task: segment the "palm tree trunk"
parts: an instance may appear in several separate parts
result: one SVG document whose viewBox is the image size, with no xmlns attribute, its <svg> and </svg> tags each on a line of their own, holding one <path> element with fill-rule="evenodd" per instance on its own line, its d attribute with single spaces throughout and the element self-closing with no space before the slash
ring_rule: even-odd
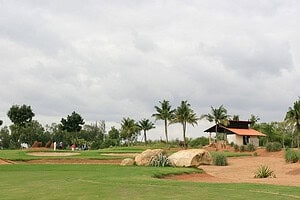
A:
<svg viewBox="0 0 300 200">
<path fill-rule="evenodd" d="M 146 130 L 144 130 L 144 137 L 145 143 L 147 146 L 147 139 L 146 134 Z"/>
<path fill-rule="evenodd" d="M 168 138 L 167 125 L 167 120 L 165 120 L 165 134 L 166 140 L 166 144 L 168 144 Z"/>
<path fill-rule="evenodd" d="M 186 138 L 185 134 L 186 136 L 186 122 L 184 122 L 182 123 L 183 127 L 183 134 L 184 144 L 184 148 L 187 149 Z"/>
</svg>

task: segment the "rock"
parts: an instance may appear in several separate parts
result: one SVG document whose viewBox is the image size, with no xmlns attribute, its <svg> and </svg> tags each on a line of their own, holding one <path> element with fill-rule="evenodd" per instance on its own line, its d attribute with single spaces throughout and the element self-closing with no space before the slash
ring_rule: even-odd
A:
<svg viewBox="0 0 300 200">
<path fill-rule="evenodd" d="M 125 158 L 127 159 L 123 159 L 120 165 L 123 166 L 131 166 L 135 164 L 135 161 L 131 158 Z"/>
<path fill-rule="evenodd" d="M 179 167 L 193 167 L 191 166 L 197 167 L 202 164 L 208 165 L 212 164 L 212 158 L 209 152 L 203 149 L 190 149 L 186 150 L 182 150 L 177 152 L 173 154 L 168 158 L 173 165 Z"/>
<path fill-rule="evenodd" d="M 148 149 L 146 150 L 140 154 L 135 157 L 135 162 L 136 164 L 141 166 L 145 166 L 149 165 L 150 160 L 152 157 L 157 155 L 161 153 L 164 154 L 166 153 L 161 149 L 156 149 L 150 150 L 152 149 Z"/>
</svg>

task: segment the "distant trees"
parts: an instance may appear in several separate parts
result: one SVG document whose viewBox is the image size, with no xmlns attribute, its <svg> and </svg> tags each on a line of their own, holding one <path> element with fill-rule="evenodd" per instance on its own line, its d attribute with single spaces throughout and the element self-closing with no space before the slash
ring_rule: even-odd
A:
<svg viewBox="0 0 300 200">
<path fill-rule="evenodd" d="M 174 115 L 175 109 L 171 109 L 171 105 L 170 105 L 169 101 L 163 100 L 162 102 L 160 101 L 159 100 L 160 106 L 161 107 L 157 106 L 153 107 L 156 109 L 156 113 L 155 113 L 151 116 L 155 117 L 156 120 L 163 120 L 164 122 L 165 132 L 166 142 L 168 145 L 168 122 L 169 122 L 173 119 Z"/>
<path fill-rule="evenodd" d="M 187 148 L 186 133 L 187 124 L 191 124 L 192 126 L 197 125 L 197 121 L 198 119 L 196 115 L 192 109 L 191 110 L 191 105 L 186 101 L 182 101 L 180 106 L 178 106 L 174 113 L 174 116 L 172 120 L 171 119 L 171 123 L 179 123 L 181 124 L 183 129 L 183 133 L 184 147 Z"/>
<path fill-rule="evenodd" d="M 82 127 L 85 123 L 83 118 L 82 118 L 80 114 L 79 114 L 74 111 L 73 110 L 72 114 L 67 116 L 67 119 L 61 118 L 62 129 L 67 131 L 68 132 L 79 132 L 82 128 Z"/>
</svg>

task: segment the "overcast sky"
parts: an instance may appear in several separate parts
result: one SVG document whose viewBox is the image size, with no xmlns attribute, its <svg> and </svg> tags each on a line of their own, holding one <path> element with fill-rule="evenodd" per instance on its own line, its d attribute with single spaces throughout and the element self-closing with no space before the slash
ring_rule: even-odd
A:
<svg viewBox="0 0 300 200">
<path fill-rule="evenodd" d="M 36 115 L 35 119 L 44 124 L 59 123 L 60 119 L 76 111 L 88 122 L 99 120 L 106 120 L 109 129 L 111 125 L 117 125 L 123 117 L 130 117 L 135 119 L 148 118 L 155 112 L 154 107 L 161 100 L 166 99 L 176 108 L 182 100 L 187 100 L 198 115 L 210 112 L 210 106 L 219 107 L 222 103 L 230 115 L 237 114 L 243 120 L 248 120 L 251 114 L 259 115 L 261 122 L 282 121 L 287 110 L 300 95 L 300 1 L 296 0 L 225 0 L 163 1 L 121 0 L 117 1 L 81 0 L 63 0 L 27 1 L 0 0 L 0 117 L 6 125 L 11 124 L 6 115 L 10 107 L 15 104 L 26 104 L 31 106 Z M 196 128 L 188 127 L 187 137 L 199 137 L 210 124 L 201 120 Z M 158 128 L 149 132 L 149 138 L 159 138 L 164 136 L 162 126 L 163 122 L 156 122 Z M 181 137 L 181 127 L 171 125 L 170 138 Z"/>
</svg>

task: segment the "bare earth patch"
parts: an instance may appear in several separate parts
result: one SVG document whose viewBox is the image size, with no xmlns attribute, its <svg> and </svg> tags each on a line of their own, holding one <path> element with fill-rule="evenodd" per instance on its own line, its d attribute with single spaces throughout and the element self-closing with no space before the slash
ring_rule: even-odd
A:
<svg viewBox="0 0 300 200">
<path fill-rule="evenodd" d="M 134 157 L 138 155 L 140 153 L 105 153 L 107 154 L 102 154 L 100 155 L 110 156 L 125 157 Z"/>
<path fill-rule="evenodd" d="M 261 156 L 255 157 L 242 157 L 228 158 L 228 166 L 205 166 L 205 165 L 198 167 L 204 170 L 207 174 L 206 175 L 194 174 L 188 174 L 176 176 L 168 177 L 167 178 L 179 180 L 207 182 L 230 183 L 258 183 L 280 185 L 296 186 L 300 186 L 300 163 L 286 163 L 283 156 L 285 152 L 265 153 Z M 276 175 L 276 178 L 254 179 L 254 173 L 260 165 L 267 165 L 273 170 Z"/>
<path fill-rule="evenodd" d="M 71 153 L 55 152 L 30 152 L 32 153 L 28 153 L 28 155 L 35 156 L 54 156 L 52 157 L 61 156 L 69 156 L 78 155 L 81 153 Z"/>
</svg>

